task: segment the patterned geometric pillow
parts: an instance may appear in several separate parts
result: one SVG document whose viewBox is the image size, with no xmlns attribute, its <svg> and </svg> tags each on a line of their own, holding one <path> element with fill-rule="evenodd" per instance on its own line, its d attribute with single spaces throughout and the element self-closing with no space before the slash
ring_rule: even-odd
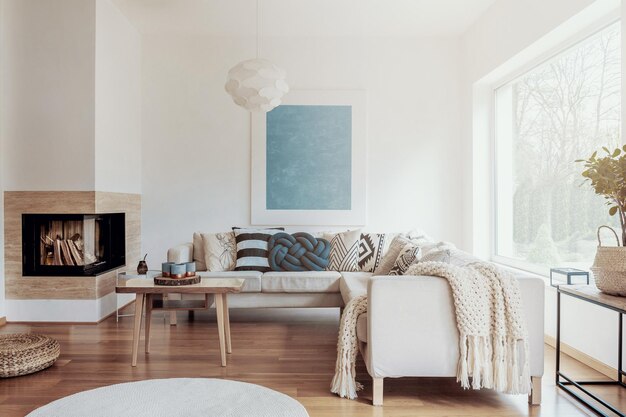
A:
<svg viewBox="0 0 626 417">
<path fill-rule="evenodd" d="M 403 275 L 411 265 L 420 259 L 420 247 L 413 243 L 407 243 L 398 256 L 396 260 L 394 265 L 388 275 Z"/>
<path fill-rule="evenodd" d="M 411 240 L 403 236 L 399 235 L 392 239 L 392 241 L 375 270 L 373 271 L 374 275 L 380 276 L 381 275 L 388 275 L 395 264 L 395 262 L 403 248 L 409 243 L 411 243 Z"/>
<path fill-rule="evenodd" d="M 362 234 L 360 235 L 358 267 L 360 271 L 367 272 L 373 272 L 378 266 L 381 260 L 385 244 L 386 236 L 385 234 L 373 234 Z"/>
<path fill-rule="evenodd" d="M 330 240 L 330 246 L 329 263 L 327 270 L 335 271 L 358 272 L 359 244 L 361 232 L 360 229 L 355 230 L 338 233 Z"/>
<path fill-rule="evenodd" d="M 237 249 L 236 262 L 235 271 L 254 271 L 267 272 L 271 270 L 268 261 L 268 242 L 271 236 L 277 233 L 284 231 L 284 228 L 261 229 L 249 228 L 239 228 L 233 227 Z"/>
<path fill-rule="evenodd" d="M 233 231 L 219 233 L 203 233 L 202 235 L 204 254 L 204 260 L 208 271 L 230 271 L 234 270 L 236 263 L 236 255 L 237 251 L 235 235 Z"/>
</svg>

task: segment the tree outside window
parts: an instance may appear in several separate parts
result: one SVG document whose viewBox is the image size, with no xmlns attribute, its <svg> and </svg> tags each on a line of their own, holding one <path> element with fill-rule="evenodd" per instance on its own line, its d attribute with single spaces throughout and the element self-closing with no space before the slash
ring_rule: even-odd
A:
<svg viewBox="0 0 626 417">
<path fill-rule="evenodd" d="M 603 145 L 613 148 L 621 145 L 620 130 L 621 108 L 621 38 L 619 21 L 606 28 L 507 84 L 496 89 L 496 190 L 497 234 L 496 255 L 541 267 L 570 265 L 588 268 L 593 260 L 597 243 L 595 235 L 597 227 L 603 224 L 618 226 L 618 220 L 608 215 L 604 200 L 600 198 L 587 186 L 581 187 L 580 164 L 573 163 L 576 159 L 585 158 Z"/>
</svg>

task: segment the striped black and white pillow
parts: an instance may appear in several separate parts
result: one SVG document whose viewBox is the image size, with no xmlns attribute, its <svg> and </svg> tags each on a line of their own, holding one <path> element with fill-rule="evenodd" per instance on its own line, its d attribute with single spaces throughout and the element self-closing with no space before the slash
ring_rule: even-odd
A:
<svg viewBox="0 0 626 417">
<path fill-rule="evenodd" d="M 232 227 L 235 234 L 236 245 L 237 249 L 235 271 L 255 271 L 266 272 L 271 270 L 268 260 L 268 242 L 271 236 L 277 233 L 284 231 L 284 228 L 259 229 L 253 228 L 240 228 Z"/>
</svg>

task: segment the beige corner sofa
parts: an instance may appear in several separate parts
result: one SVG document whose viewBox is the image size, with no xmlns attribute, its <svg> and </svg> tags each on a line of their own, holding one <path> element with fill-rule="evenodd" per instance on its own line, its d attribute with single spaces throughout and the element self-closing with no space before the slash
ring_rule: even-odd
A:
<svg viewBox="0 0 626 417">
<path fill-rule="evenodd" d="M 373 401 L 375 405 L 382 405 L 384 378 L 410 377 L 455 377 L 459 354 L 459 342 L 451 290 L 445 279 L 431 276 L 374 276 L 370 273 L 326 271 L 320 272 L 271 272 L 235 271 L 219 272 L 201 271 L 200 276 L 208 278 L 238 277 L 245 280 L 242 293 L 231 295 L 229 306 L 235 308 L 300 307 L 343 307 L 354 297 L 367 293 L 369 305 L 368 312 L 359 317 L 357 328 L 360 349 L 369 373 L 373 379 Z M 532 404 L 539 404 L 541 399 L 541 380 L 544 370 L 544 295 L 545 283 L 540 277 L 518 275 L 529 334 L 530 360 L 531 375 L 533 379 L 533 392 L 529 399 Z M 193 244 L 189 243 L 172 248 L 168 252 L 168 262 L 190 262 L 193 258 Z M 474 258 L 463 254 L 455 260 L 459 263 L 465 263 Z"/>
</svg>

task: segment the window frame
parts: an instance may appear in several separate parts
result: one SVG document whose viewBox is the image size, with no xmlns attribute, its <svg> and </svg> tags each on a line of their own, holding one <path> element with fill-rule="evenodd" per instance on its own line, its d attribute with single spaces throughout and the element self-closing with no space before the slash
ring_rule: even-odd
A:
<svg viewBox="0 0 626 417">
<path fill-rule="evenodd" d="M 613 25 L 622 21 L 620 13 L 616 12 L 594 22 L 584 29 L 569 37 L 538 57 L 531 59 L 495 82 L 490 85 L 490 90 L 489 134 L 491 138 L 490 142 L 491 164 L 491 179 L 490 183 L 491 193 L 491 205 L 492 215 L 490 227 L 490 243 L 491 260 L 497 263 L 543 276 L 548 276 L 550 267 L 534 264 L 518 259 L 498 254 L 498 220 L 499 216 L 498 203 L 498 160 L 497 115 L 497 90 L 515 82 L 530 72 L 556 59 L 561 55 L 576 47 L 595 35 Z M 620 26 L 621 42 L 622 78 L 625 72 L 624 67 L 624 54 L 626 38 L 623 33 L 624 28 Z M 624 90 L 624 78 L 622 84 L 621 100 L 623 106 Z M 623 133 L 624 120 L 620 120 L 620 133 Z M 626 144 L 626 140 L 621 134 L 622 144 Z"/>
</svg>

